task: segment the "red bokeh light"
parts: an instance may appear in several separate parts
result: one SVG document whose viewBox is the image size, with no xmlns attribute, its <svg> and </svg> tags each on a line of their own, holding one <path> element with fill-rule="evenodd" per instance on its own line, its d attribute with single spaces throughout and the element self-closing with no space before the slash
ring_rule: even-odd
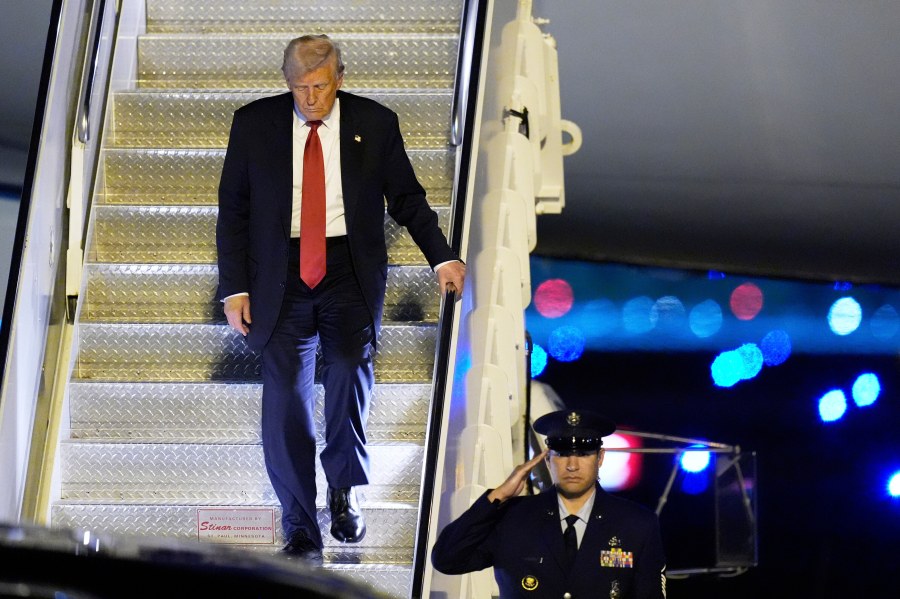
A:
<svg viewBox="0 0 900 599">
<path fill-rule="evenodd" d="M 569 312 L 572 307 L 574 299 L 573 291 L 569 283 L 562 279 L 549 279 L 539 285 L 534 294 L 534 301 L 537 311 L 543 316 L 547 318 L 557 318 L 562 316 Z"/>
<path fill-rule="evenodd" d="M 604 489 L 611 491 L 619 491 L 629 489 L 637 485 L 641 478 L 642 472 L 642 454 L 622 451 L 611 451 L 609 450 L 639 448 L 643 446 L 641 438 L 627 434 L 627 430 L 607 436 L 603 441 L 603 447 L 607 450 L 599 474 Z"/>
<path fill-rule="evenodd" d="M 743 283 L 732 291 L 730 299 L 730 307 L 735 317 L 741 320 L 751 320 L 757 316 L 761 310 L 764 302 L 763 293 L 758 286 L 752 283 Z"/>
</svg>

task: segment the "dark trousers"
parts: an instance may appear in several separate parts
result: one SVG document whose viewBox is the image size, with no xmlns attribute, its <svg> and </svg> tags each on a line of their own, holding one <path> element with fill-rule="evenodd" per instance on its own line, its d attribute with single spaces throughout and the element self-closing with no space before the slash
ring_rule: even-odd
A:
<svg viewBox="0 0 900 599">
<path fill-rule="evenodd" d="M 328 485 L 336 488 L 368 484 L 369 467 L 365 431 L 373 382 L 374 325 L 354 274 L 346 238 L 328 239 L 326 277 L 312 290 L 299 279 L 299 252 L 296 242 L 291 244 L 285 298 L 274 333 L 262 352 L 262 438 L 266 467 L 272 485 L 282 507 L 282 525 L 286 540 L 301 529 L 321 547 L 322 541 L 316 510 L 315 362 L 317 342 L 322 346 L 322 381 L 324 388 L 325 445 L 320 458 Z"/>
</svg>

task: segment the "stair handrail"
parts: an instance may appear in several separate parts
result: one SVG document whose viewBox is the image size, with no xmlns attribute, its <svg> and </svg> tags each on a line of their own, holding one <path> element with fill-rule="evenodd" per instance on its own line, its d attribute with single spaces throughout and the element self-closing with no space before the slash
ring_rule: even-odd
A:
<svg viewBox="0 0 900 599">
<path fill-rule="evenodd" d="M 72 138 L 70 179 L 68 188 L 67 203 L 69 217 L 66 256 L 67 271 L 65 281 L 67 301 L 67 316 L 70 322 L 73 318 L 81 285 L 87 217 L 90 210 L 92 185 L 95 180 L 99 145 L 92 138 L 94 132 L 100 133 L 102 109 L 95 109 L 95 100 L 102 107 L 109 92 L 111 70 L 110 63 L 114 41 L 103 44 L 104 32 L 111 31 L 111 38 L 115 38 L 120 10 L 117 1 L 108 7 L 107 0 L 87 0 L 90 5 L 90 15 L 86 37 L 86 46 L 82 64 L 78 102 L 76 106 L 75 129 Z M 97 82 L 100 75 L 106 78 L 101 82 Z M 105 66 L 101 61 L 106 58 Z M 101 94 L 95 99 L 95 93 Z M 104 55 L 104 48 L 109 52 Z"/>
<path fill-rule="evenodd" d="M 0 337 L 0 472 L 0 519 L 15 520 L 28 519 L 33 516 L 26 501 L 27 472 L 36 440 L 45 434 L 48 391 L 58 364 L 58 338 L 62 337 L 59 314 L 65 303 L 59 276 L 65 260 L 62 241 L 71 145 L 68 141 L 74 127 L 71 120 L 77 100 L 73 82 L 78 76 L 80 50 L 85 36 L 82 17 L 86 12 L 86 0 L 68 2 L 53 0 L 48 22 L 48 33 L 38 91 L 31 139 L 19 207 L 19 216 L 10 264 L 10 273 Z M 32 414 L 30 419 L 15 415 Z"/>
<path fill-rule="evenodd" d="M 546 21 L 532 16 L 532 0 L 486 0 L 487 9 L 480 50 L 477 107 L 468 106 L 464 133 L 473 133 L 471 146 L 460 150 L 473 152 L 466 160 L 470 174 L 465 241 L 469 271 L 454 344 L 459 348 L 447 377 L 451 384 L 444 413 L 438 489 L 441 498 L 429 512 L 419 518 L 432 517 L 429 533 L 436 537 L 439 527 L 453 520 L 484 492 L 502 482 L 514 466 L 519 448 L 524 453 L 531 437 L 526 426 L 530 395 L 528 353 L 524 311 L 532 299 L 529 254 L 537 245 L 536 215 L 558 212 L 564 207 L 563 157 L 575 151 L 581 135 L 576 125 L 561 120 L 555 38 L 539 29 Z M 487 596 L 497 588 L 489 569 L 454 578 L 439 574 L 424 565 L 427 591 L 462 599 Z M 429 546 L 420 534 L 415 547 L 414 577 L 421 575 Z M 563 144 L 564 132 L 573 140 Z"/>
<path fill-rule="evenodd" d="M 475 114 L 479 91 L 477 83 L 480 75 L 488 7 L 490 0 L 464 0 L 461 24 L 460 39 L 451 112 L 451 143 L 458 148 L 450 224 L 449 244 L 458 256 L 463 254 L 463 227 L 467 206 L 471 192 L 469 182 L 473 157 L 474 138 L 476 134 L 474 128 Z"/>
<path fill-rule="evenodd" d="M 463 245 L 464 221 L 471 188 L 469 183 L 473 150 L 475 113 L 477 106 L 478 88 L 489 0 L 465 0 L 462 11 L 460 39 L 451 113 L 451 144 L 457 147 L 456 167 L 449 237 L 450 247 L 465 260 Z M 435 354 L 433 386 L 426 431 L 425 450 L 419 500 L 418 519 L 414 544 L 412 576 L 409 596 L 415 599 L 421 598 L 425 589 L 425 573 L 430 545 L 429 541 L 432 525 L 432 514 L 439 489 L 438 472 L 442 467 L 440 457 L 445 441 L 445 408 L 449 392 L 448 383 L 450 363 L 455 355 L 454 342 L 458 334 L 460 302 L 457 290 L 451 288 L 443 297 L 439 323 L 439 332 Z"/>
<path fill-rule="evenodd" d="M 101 0 L 58 2 L 51 25 L 55 47 L 48 46 L 51 84 L 47 89 L 45 117 L 35 121 L 36 140 L 33 144 L 37 165 L 30 191 L 35 205 L 28 208 L 27 247 L 22 251 L 21 268 L 35 274 L 20 278 L 16 296 L 39 300 L 16 304 L 14 321 L 10 320 L 11 338 L 6 365 L 16 369 L 4 371 L 4 399 L 11 395 L 22 413 L 32 413 L 31 420 L 12 426 L 4 425 L 0 435 L 4 444 L 15 443 L 24 449 L 15 452 L 16 465 L 7 460 L 2 470 L 12 471 L 17 480 L 7 496 L 0 498 L 0 515 L 16 509 L 21 520 L 44 523 L 48 516 L 46 501 L 53 484 L 52 474 L 58 430 L 62 425 L 61 408 L 72 340 L 71 324 L 78 293 L 69 294 L 73 272 L 80 285 L 86 210 L 97 165 L 98 145 L 91 137 L 99 131 L 103 110 L 93 110 L 95 117 L 82 118 L 83 107 L 97 106 L 105 97 L 110 70 L 102 59 L 111 55 L 120 3 Z M 8 480 L 5 472 L 0 487 Z"/>
<path fill-rule="evenodd" d="M 82 143 L 87 143 L 90 138 L 91 106 L 91 99 L 93 88 L 96 82 L 96 76 L 99 58 L 99 51 L 101 35 L 100 19 L 107 0 L 89 0 L 91 7 L 90 21 L 88 27 L 88 39 L 90 44 L 86 51 L 80 86 L 80 94 L 76 116 L 77 138 Z"/>
<path fill-rule="evenodd" d="M 477 4 L 485 4 L 476 0 L 464 0 L 462 8 L 461 27 L 453 94 L 451 100 L 451 145 L 460 146 L 463 142 L 466 113 L 469 101 L 469 92 L 471 88 L 471 73 L 469 67 L 473 62 L 477 45 L 480 55 L 480 44 L 476 44 L 475 35 L 478 25 L 479 10 Z"/>
<path fill-rule="evenodd" d="M 425 455 L 419 499 L 419 518 L 414 541 L 413 574 L 410 590 L 410 596 L 417 599 L 421 597 L 428 549 L 428 537 L 431 511 L 436 491 L 437 457 L 440 451 L 442 437 L 441 433 L 445 404 L 444 400 L 447 390 L 447 368 L 438 366 L 448 362 L 450 358 L 450 350 L 454 326 L 455 306 L 457 298 L 457 290 L 452 287 L 443 297 L 440 314 L 432 396 L 426 429 L 426 438 Z"/>
</svg>

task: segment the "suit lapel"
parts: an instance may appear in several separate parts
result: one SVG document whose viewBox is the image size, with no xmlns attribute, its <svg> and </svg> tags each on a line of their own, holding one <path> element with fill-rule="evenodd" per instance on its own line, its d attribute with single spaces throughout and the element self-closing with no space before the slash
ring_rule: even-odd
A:
<svg viewBox="0 0 900 599">
<path fill-rule="evenodd" d="M 278 211 L 284 234 L 286 239 L 290 237 L 291 215 L 293 192 L 293 98 L 289 91 L 281 96 L 285 99 L 278 104 L 277 111 L 272 116 L 270 133 L 271 137 L 271 151 L 268 155 L 272 163 L 274 199 Z"/>
<path fill-rule="evenodd" d="M 351 232 L 359 194 L 359 181 L 355 174 L 361 172 L 362 153 L 364 149 L 366 140 L 362 139 L 357 130 L 356 116 L 353 109 L 353 98 L 344 92 L 339 91 L 338 96 L 340 100 L 340 152 L 343 199 L 347 231 Z"/>
</svg>

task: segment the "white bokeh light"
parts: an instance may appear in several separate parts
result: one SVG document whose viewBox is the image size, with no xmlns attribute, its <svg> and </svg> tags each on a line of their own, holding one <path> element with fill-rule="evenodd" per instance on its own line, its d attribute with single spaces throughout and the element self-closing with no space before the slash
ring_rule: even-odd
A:
<svg viewBox="0 0 900 599">
<path fill-rule="evenodd" d="M 828 323 L 832 331 L 837 335 L 844 336 L 856 331 L 860 325 L 862 318 L 862 309 L 859 303 L 853 297 L 844 297 L 834 302 L 828 312 Z"/>
<path fill-rule="evenodd" d="M 693 473 L 698 473 L 703 471 L 709 466 L 711 457 L 709 451 L 690 449 L 681 454 L 680 461 L 680 465 L 685 471 Z M 691 447 L 702 448 L 705 446 L 695 445 Z"/>
</svg>

